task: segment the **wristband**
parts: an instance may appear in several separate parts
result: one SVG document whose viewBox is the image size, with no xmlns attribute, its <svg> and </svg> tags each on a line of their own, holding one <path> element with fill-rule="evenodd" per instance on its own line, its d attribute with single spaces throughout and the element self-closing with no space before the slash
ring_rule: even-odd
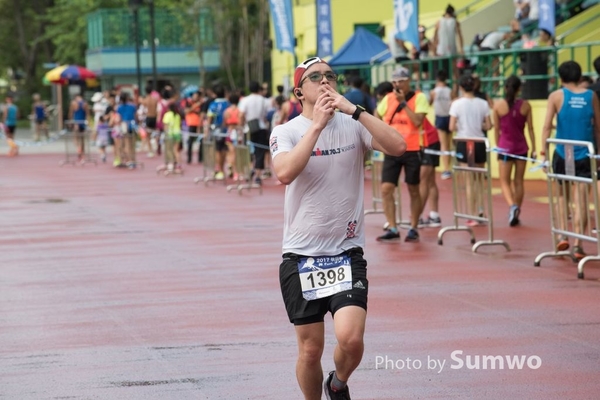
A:
<svg viewBox="0 0 600 400">
<path fill-rule="evenodd" d="M 364 110 L 365 112 L 365 108 L 359 105 L 356 105 L 356 109 L 352 115 L 352 119 L 357 120 L 358 120 L 360 115 Z"/>
</svg>

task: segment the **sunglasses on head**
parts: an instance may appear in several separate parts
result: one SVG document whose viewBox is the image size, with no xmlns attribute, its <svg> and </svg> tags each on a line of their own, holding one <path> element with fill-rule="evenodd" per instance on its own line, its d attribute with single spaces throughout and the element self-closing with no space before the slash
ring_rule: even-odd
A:
<svg viewBox="0 0 600 400">
<path fill-rule="evenodd" d="M 299 69 L 301 67 L 306 69 L 312 65 L 319 62 L 320 62 L 324 61 L 318 57 L 312 57 L 307 59 L 299 65 L 298 66 Z"/>
</svg>

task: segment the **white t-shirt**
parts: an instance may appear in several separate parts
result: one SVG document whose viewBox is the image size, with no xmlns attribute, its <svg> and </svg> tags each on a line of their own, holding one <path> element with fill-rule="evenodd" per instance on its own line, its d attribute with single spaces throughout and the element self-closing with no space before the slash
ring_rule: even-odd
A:
<svg viewBox="0 0 600 400">
<path fill-rule="evenodd" d="M 321 133 L 308 163 L 298 177 L 285 190 L 283 253 L 289 252 L 313 256 L 327 256 L 336 255 L 355 247 L 365 247 L 364 216 L 364 164 L 365 152 L 371 149 L 372 136 L 362 124 L 341 113 L 336 113 Z M 301 139 L 313 122 L 309 119 L 301 115 L 286 123 L 275 127 L 271 134 L 270 147 L 273 160 L 281 153 L 290 151 Z"/>
<path fill-rule="evenodd" d="M 480 48 L 499 49 L 501 43 L 504 39 L 504 37 L 505 33 L 497 31 L 493 32 L 491 32 L 485 36 L 483 40 L 480 45 Z"/>
<path fill-rule="evenodd" d="M 104 99 L 102 100 L 94 103 L 92 109 L 94 113 L 94 121 L 95 125 L 97 125 L 101 117 L 103 116 L 108 105 L 106 101 Z"/>
<path fill-rule="evenodd" d="M 246 123 L 251 120 L 258 119 L 259 121 L 259 126 L 263 129 L 267 129 L 266 120 L 266 115 L 268 110 L 270 106 L 269 99 L 265 98 L 264 96 L 253 93 L 241 99 L 238 107 L 240 112 L 244 113 Z"/>
<path fill-rule="evenodd" d="M 461 138 L 485 137 L 482 131 L 482 125 L 486 116 L 490 116 L 490 110 L 487 102 L 479 98 L 469 98 L 463 97 L 454 101 L 451 105 L 449 114 L 457 119 L 457 130 L 456 137 Z"/>
</svg>

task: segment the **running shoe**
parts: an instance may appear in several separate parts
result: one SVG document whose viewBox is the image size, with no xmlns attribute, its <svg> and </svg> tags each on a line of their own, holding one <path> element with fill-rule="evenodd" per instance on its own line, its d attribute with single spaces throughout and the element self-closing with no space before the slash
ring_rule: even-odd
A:
<svg viewBox="0 0 600 400">
<path fill-rule="evenodd" d="M 444 180 L 451 179 L 452 175 L 453 174 L 449 171 L 443 171 L 441 175 L 441 179 Z"/>
<path fill-rule="evenodd" d="M 581 246 L 574 246 L 572 251 L 572 255 L 579 261 L 588 255 L 586 254 Z"/>
<path fill-rule="evenodd" d="M 324 381 L 324 390 L 327 400 L 351 400 L 348 386 L 341 390 L 335 391 L 331 388 L 331 382 L 333 378 L 334 371 L 331 371 Z"/>
<path fill-rule="evenodd" d="M 417 230 L 413 228 L 411 228 L 408 232 L 406 236 L 404 241 L 407 242 L 418 242 L 419 240 L 419 235 Z"/>
<path fill-rule="evenodd" d="M 428 227 L 440 227 L 441 225 L 441 219 L 439 216 L 434 218 L 431 217 L 430 216 L 426 222 L 426 223 Z"/>
<path fill-rule="evenodd" d="M 425 220 L 421 217 L 420 217 L 418 221 L 418 228 L 424 228 L 429 227 L 429 219 Z"/>
<path fill-rule="evenodd" d="M 215 180 L 223 180 L 224 178 L 224 173 L 221 171 L 217 171 L 219 172 L 216 172 L 214 176 Z"/>
<path fill-rule="evenodd" d="M 519 218 L 520 210 L 518 206 L 516 205 L 512 205 L 509 210 L 509 225 L 512 227 L 517 226 L 519 222 Z"/>
<path fill-rule="evenodd" d="M 470 219 L 466 221 L 466 225 L 470 227 L 475 227 L 480 225 L 480 222 L 476 220 L 470 220 Z"/>
<path fill-rule="evenodd" d="M 568 240 L 566 236 L 560 236 L 559 241 L 556 248 L 557 251 L 564 251 L 568 249 L 569 248 L 569 244 Z"/>
<path fill-rule="evenodd" d="M 400 235 L 398 231 L 387 230 L 384 234 L 378 237 L 377 236 L 377 241 L 384 242 L 389 242 L 396 241 L 400 240 Z"/>
</svg>

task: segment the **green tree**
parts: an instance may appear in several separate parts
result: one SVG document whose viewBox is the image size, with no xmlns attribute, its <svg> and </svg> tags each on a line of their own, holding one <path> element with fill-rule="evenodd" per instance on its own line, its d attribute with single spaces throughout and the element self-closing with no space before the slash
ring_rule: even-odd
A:
<svg viewBox="0 0 600 400">
<path fill-rule="evenodd" d="M 43 71 L 40 65 L 51 56 L 53 50 L 50 42 L 44 40 L 42 36 L 46 27 L 45 21 L 38 16 L 44 13 L 52 4 L 53 0 L 32 0 L 25 2 L 17 0 L 0 0 L 0 49 L 3 56 L 0 59 L 0 68 L 4 71 L 12 71 L 11 75 L 6 77 L 14 80 L 10 83 L 24 86 L 25 91 L 30 93 L 40 88 Z"/>
<path fill-rule="evenodd" d="M 186 31 L 182 33 L 189 41 L 195 43 L 196 50 L 200 59 L 200 80 L 203 85 L 207 85 L 207 75 L 203 58 L 206 47 L 215 43 L 219 46 L 221 70 L 215 75 L 224 77 L 230 87 L 234 89 L 241 85 L 247 87 L 251 80 L 263 81 L 264 77 L 264 62 L 268 52 L 265 47 L 265 42 L 269 35 L 269 8 L 267 0 L 179 0 L 171 3 L 170 7 L 174 9 L 185 10 L 180 16 L 185 19 Z M 203 18 L 206 9 L 210 11 L 210 18 Z"/>
<path fill-rule="evenodd" d="M 54 0 L 54 5 L 48 9 L 44 19 L 48 24 L 43 37 L 51 41 L 55 48 L 54 55 L 54 59 L 61 64 L 71 64 L 84 65 L 85 61 L 85 54 L 87 42 L 87 15 L 101 8 L 127 7 L 127 0 Z"/>
</svg>

